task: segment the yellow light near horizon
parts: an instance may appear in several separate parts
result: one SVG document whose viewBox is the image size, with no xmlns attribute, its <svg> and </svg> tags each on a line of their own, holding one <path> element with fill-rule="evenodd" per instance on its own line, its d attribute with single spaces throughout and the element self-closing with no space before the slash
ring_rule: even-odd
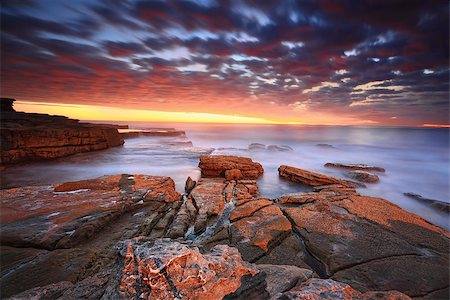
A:
<svg viewBox="0 0 450 300">
<path fill-rule="evenodd" d="M 206 113 L 188 112 L 171 112 L 120 108 L 99 106 L 52 103 L 17 101 L 14 105 L 14 110 L 33 113 L 41 113 L 53 115 L 63 115 L 72 118 L 83 120 L 125 121 L 140 121 L 163 122 L 190 122 L 213 123 L 231 123 L 254 124 L 280 124 L 280 122 L 260 118 L 250 117 L 246 117 L 235 115 L 230 115 Z"/>
</svg>

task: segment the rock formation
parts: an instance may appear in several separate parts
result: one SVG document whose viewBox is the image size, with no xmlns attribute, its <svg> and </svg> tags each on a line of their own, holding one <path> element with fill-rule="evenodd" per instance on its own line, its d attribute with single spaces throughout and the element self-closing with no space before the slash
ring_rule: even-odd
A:
<svg viewBox="0 0 450 300">
<path fill-rule="evenodd" d="M 368 173 L 368 172 L 357 170 L 355 171 L 349 171 L 346 173 L 347 177 L 351 178 L 351 179 L 366 183 L 375 183 L 379 182 L 379 178 L 377 175 Z"/>
<path fill-rule="evenodd" d="M 262 167 L 259 163 L 253 161 L 249 158 L 233 156 L 228 156 L 216 155 L 214 156 L 201 156 L 200 159 L 199 167 L 201 170 L 203 177 L 225 177 L 225 171 L 230 170 L 239 170 L 242 175 L 242 179 L 255 179 L 261 175 L 264 171 Z"/>
<path fill-rule="evenodd" d="M 332 163 L 326 163 L 324 166 L 326 167 L 343 169 L 352 170 L 370 171 L 383 172 L 384 174 L 385 170 L 386 169 L 379 167 L 374 166 L 370 166 L 363 164 L 352 164 Z"/>
<path fill-rule="evenodd" d="M 117 126 L 111 125 L 100 125 L 85 123 L 80 123 L 79 121 L 60 116 L 51 116 L 43 114 L 34 114 L 4 110 L 2 108 L 0 121 L 1 149 L 0 162 L 2 166 L 9 166 L 24 162 L 62 157 L 82 152 L 94 151 L 116 146 L 122 145 L 124 142 L 117 130 Z"/>
<path fill-rule="evenodd" d="M 312 192 L 285 195 L 275 199 L 260 198 L 255 179 L 226 180 L 224 171 L 237 170 L 244 176 L 260 174 L 259 164 L 240 157 L 204 157 L 200 164 L 204 177 L 200 178 L 195 186 L 191 183 L 183 196 L 176 194 L 171 178 L 139 175 L 118 175 L 62 184 L 55 187 L 27 187 L 0 191 L 3 235 L 1 240 L 2 276 L 0 283 L 2 297 L 31 298 L 69 299 L 88 297 L 96 299 L 138 298 L 165 299 L 324 299 L 407 299 L 411 297 L 425 299 L 448 299 L 449 233 L 383 199 L 361 196 L 349 183 L 339 181 L 328 184 L 314 173 L 301 173 L 314 188 Z M 297 172 L 286 177 L 298 181 Z M 285 166 L 283 170 L 297 169 Z"/>
<path fill-rule="evenodd" d="M 437 200 L 426 198 L 418 194 L 417 194 L 409 192 L 403 194 L 408 197 L 429 205 L 445 212 L 450 213 L 450 203 L 445 202 Z"/>
<path fill-rule="evenodd" d="M 144 136 L 157 137 L 185 137 L 186 135 L 185 131 L 177 130 L 174 128 L 150 128 L 152 129 L 138 130 L 132 130 L 134 129 L 126 130 L 121 130 L 120 133 L 121 137 L 125 139 L 129 138 L 146 137 Z M 192 147 L 192 142 L 191 145 Z"/>
</svg>

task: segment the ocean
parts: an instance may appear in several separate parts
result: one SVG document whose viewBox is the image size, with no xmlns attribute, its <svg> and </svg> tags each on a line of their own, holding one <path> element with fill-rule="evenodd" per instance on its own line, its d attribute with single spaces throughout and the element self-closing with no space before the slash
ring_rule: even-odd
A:
<svg viewBox="0 0 450 300">
<path fill-rule="evenodd" d="M 357 189 L 361 194 L 384 198 L 411 212 L 416 213 L 431 222 L 448 230 L 450 226 L 448 213 L 443 212 L 429 205 L 407 197 L 403 193 L 408 192 L 419 194 L 424 197 L 450 203 L 450 176 L 449 129 L 431 128 L 327 126 L 219 124 L 119 122 L 109 122 L 117 124 L 128 124 L 130 128 L 141 129 L 160 127 L 170 127 L 186 131 L 186 137 L 144 137 L 127 139 L 124 146 L 96 152 L 78 154 L 73 156 L 49 161 L 33 163 L 2 171 L 2 187 L 14 187 L 28 185 L 44 185 L 114 174 L 142 174 L 170 176 L 175 182 L 178 191 L 183 192 L 185 179 L 190 176 L 194 179 L 199 178 L 198 160 L 200 155 L 208 153 L 245 156 L 261 163 L 265 170 L 264 175 L 258 179 L 261 197 L 275 198 L 287 193 L 306 191 L 305 187 L 279 178 L 277 170 L 280 165 L 288 165 L 333 176 L 344 177 L 346 171 L 323 167 L 326 162 L 349 163 L 360 163 L 386 168 L 386 173 L 377 173 L 381 182 Z M 253 143 L 291 147 L 292 151 L 262 150 L 249 150 L 248 146 Z"/>
</svg>

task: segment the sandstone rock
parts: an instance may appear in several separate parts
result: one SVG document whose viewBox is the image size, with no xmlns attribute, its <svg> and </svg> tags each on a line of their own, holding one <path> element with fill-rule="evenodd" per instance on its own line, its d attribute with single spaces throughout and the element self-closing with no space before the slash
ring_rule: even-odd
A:
<svg viewBox="0 0 450 300">
<path fill-rule="evenodd" d="M 1 164 L 5 166 L 35 160 L 49 159 L 71 155 L 77 153 L 100 150 L 121 145 L 124 143 L 115 126 L 80 123 L 78 121 L 59 116 L 52 116 L 41 114 L 31 114 L 19 112 L 2 112 L 1 125 Z"/>
<path fill-rule="evenodd" d="M 64 292 L 64 291 L 73 286 L 73 283 L 66 281 L 59 281 L 61 282 L 51 284 L 41 287 L 37 287 L 15 295 L 8 299 L 13 300 L 34 299 L 32 300 L 56 299 L 60 297 Z"/>
<path fill-rule="evenodd" d="M 273 202 L 268 199 L 256 199 L 258 200 L 248 201 L 232 210 L 229 220 L 233 222 L 243 218 L 251 215 L 257 211 L 265 207 L 273 204 Z"/>
<path fill-rule="evenodd" d="M 404 195 L 408 197 L 419 201 L 423 203 L 428 204 L 431 206 L 448 213 L 450 212 L 450 204 L 448 203 L 423 197 L 421 195 L 409 192 L 408 193 L 404 193 Z"/>
<path fill-rule="evenodd" d="M 313 172 L 288 166 L 283 165 L 278 168 L 279 175 L 291 181 L 313 186 L 316 186 L 332 184 L 337 184 L 348 188 L 357 186 L 362 185 L 357 183 L 341 179 L 336 178 Z"/>
<path fill-rule="evenodd" d="M 350 178 L 361 182 L 368 183 L 375 183 L 379 182 L 379 178 L 377 175 L 368 173 L 369 172 L 361 171 L 350 171 L 345 174 Z"/>
<path fill-rule="evenodd" d="M 323 166 L 333 168 L 347 169 L 354 170 L 370 171 L 385 172 L 385 169 L 380 167 L 366 165 L 364 164 L 351 164 L 331 163 L 327 163 Z"/>
<path fill-rule="evenodd" d="M 124 261 L 124 265 L 119 289 L 121 297 L 132 298 L 139 292 L 140 296 L 144 298 L 161 299 L 171 299 L 175 298 L 186 299 L 221 299 L 228 294 L 235 292 L 241 285 L 242 276 L 249 275 L 253 276 L 259 273 L 257 269 L 242 260 L 237 249 L 222 245 L 215 246 L 209 253 L 202 254 L 197 247 L 191 247 L 174 241 L 162 240 L 150 241 L 143 239 L 126 240 L 118 244 L 118 248 Z"/>
<path fill-rule="evenodd" d="M 243 176 L 240 170 L 238 169 L 233 169 L 229 170 L 226 170 L 225 173 L 225 179 L 230 180 L 238 180 L 243 179 Z"/>
<path fill-rule="evenodd" d="M 234 156 L 216 156 L 201 156 L 199 166 L 203 177 L 224 177 L 227 170 L 237 169 L 241 171 L 243 179 L 255 179 L 264 172 L 262 166 L 258 163 L 253 161 L 249 158 Z"/>
<path fill-rule="evenodd" d="M 0 213 L 1 221 L 0 226 L 2 233 L 0 240 L 2 245 L 25 247 L 34 247 L 48 249 L 71 247 L 76 244 L 89 238 L 102 228 L 124 213 L 127 207 L 136 206 L 138 202 L 149 203 L 155 201 L 169 203 L 179 200 L 182 196 L 175 191 L 174 181 L 167 177 L 136 175 L 113 175 L 90 180 L 85 180 L 58 185 L 54 190 L 50 187 L 29 187 L 0 190 Z"/>
<path fill-rule="evenodd" d="M 295 207 L 287 207 L 283 209 L 293 223 L 296 231 L 303 239 L 308 250 L 317 259 L 324 269 L 327 276 L 351 285 L 361 291 L 388 290 L 396 290 L 415 297 L 425 295 L 437 289 L 442 289 L 448 280 L 448 268 L 449 234 L 444 230 L 429 223 L 420 217 L 405 211 L 397 206 L 382 199 L 349 194 L 340 200 L 335 201 L 319 200 L 311 204 Z"/>
<path fill-rule="evenodd" d="M 339 300 L 346 299 L 351 300 L 356 299 L 367 300 L 371 299 L 398 300 L 410 300 L 411 298 L 397 291 L 379 292 L 370 292 L 363 294 L 346 284 L 329 279 L 322 279 L 312 278 L 303 283 L 299 286 L 294 288 L 291 290 L 280 295 L 278 299 L 309 299 L 313 300 L 328 299 L 334 299 Z"/>
<path fill-rule="evenodd" d="M 282 293 L 289 290 L 298 284 L 305 281 L 311 277 L 313 273 L 311 270 L 298 268 L 298 267 L 287 265 L 274 265 L 260 264 L 256 267 L 261 271 L 267 274 L 266 275 L 267 290 L 269 293 L 271 298 L 276 296 L 278 293 Z"/>
<path fill-rule="evenodd" d="M 192 189 L 196 186 L 197 182 L 190 177 L 188 177 L 185 184 L 185 193 L 188 194 L 192 191 Z"/>
</svg>

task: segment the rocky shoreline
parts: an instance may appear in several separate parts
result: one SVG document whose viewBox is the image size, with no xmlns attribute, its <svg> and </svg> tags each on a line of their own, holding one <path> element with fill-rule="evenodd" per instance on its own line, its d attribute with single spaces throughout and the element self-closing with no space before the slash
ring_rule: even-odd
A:
<svg viewBox="0 0 450 300">
<path fill-rule="evenodd" d="M 123 145 L 124 141 L 118 131 L 121 126 L 102 124 L 83 123 L 78 120 L 72 119 L 62 116 L 54 116 L 43 114 L 16 112 L 13 108 L 14 99 L 5 98 L 1 98 L 2 108 L 0 118 L 0 130 L 1 142 L 0 165 L 2 169 L 26 162 L 63 157 L 78 153 L 101 150 L 117 146 Z"/>
<path fill-rule="evenodd" d="M 256 178 L 264 172 L 260 164 L 248 158 L 232 156 L 201 156 L 199 164 L 202 174 L 197 183 L 188 178 L 184 195 L 177 193 L 172 178 L 159 176 L 123 174 L 50 186 L 36 186 L 0 190 L 1 238 L 1 274 L 0 285 L 2 298 L 23 299 L 118 299 L 223 299 L 449 299 L 449 232 L 383 199 L 359 195 L 352 182 L 288 166 L 280 166 L 280 175 L 299 183 L 313 186 L 313 192 L 283 195 L 275 199 L 259 198 Z"/>
</svg>

